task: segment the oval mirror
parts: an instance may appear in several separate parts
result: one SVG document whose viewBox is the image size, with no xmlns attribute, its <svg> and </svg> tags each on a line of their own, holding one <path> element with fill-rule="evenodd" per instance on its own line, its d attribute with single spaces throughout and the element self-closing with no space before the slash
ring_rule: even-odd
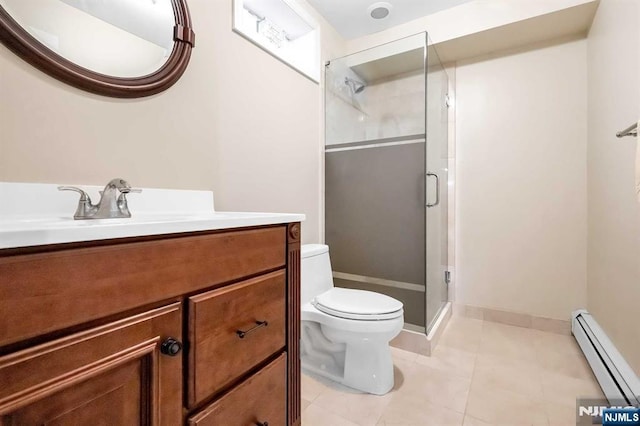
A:
<svg viewBox="0 0 640 426">
<path fill-rule="evenodd" d="M 74 86 L 98 94 L 117 97 L 139 97 L 148 96 L 167 89 L 179 79 L 188 64 L 195 37 L 192 30 L 186 0 L 0 0 L 0 41 L 26 61 L 56 78 Z"/>
</svg>

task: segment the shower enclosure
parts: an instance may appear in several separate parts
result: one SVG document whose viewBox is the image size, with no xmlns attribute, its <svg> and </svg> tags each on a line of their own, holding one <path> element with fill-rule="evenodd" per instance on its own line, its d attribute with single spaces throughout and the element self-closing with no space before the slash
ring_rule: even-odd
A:
<svg viewBox="0 0 640 426">
<path fill-rule="evenodd" d="M 325 158 L 325 199 L 326 241 L 330 248 L 335 286 L 377 291 L 396 298 L 403 302 L 405 311 L 405 328 L 417 331 L 428 332 L 448 299 L 447 187 L 448 127 L 447 102 L 448 77 L 426 32 L 331 61 L 326 65 L 325 92 L 326 135 Z"/>
</svg>

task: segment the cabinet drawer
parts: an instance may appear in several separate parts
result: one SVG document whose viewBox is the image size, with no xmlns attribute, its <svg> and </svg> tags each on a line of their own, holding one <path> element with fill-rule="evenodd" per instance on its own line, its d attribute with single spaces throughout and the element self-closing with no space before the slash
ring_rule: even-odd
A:
<svg viewBox="0 0 640 426">
<path fill-rule="evenodd" d="M 251 230 L 233 231 L 129 243 L 111 244 L 107 240 L 104 246 L 62 250 L 46 253 L 5 256 L 0 251 L 0 346 L 139 307 L 170 299 L 178 296 L 285 266 L 286 236 L 285 227 L 269 227 Z"/>
<path fill-rule="evenodd" d="M 189 301 L 189 337 L 190 341 L 188 399 L 190 408 L 223 388 L 270 356 L 283 349 L 285 345 L 285 271 L 277 271 L 266 275 L 191 297 Z"/>
<path fill-rule="evenodd" d="M 196 415 L 190 418 L 188 422 L 189 426 L 243 426 L 259 424 L 267 424 L 271 426 L 284 426 L 286 421 L 286 355 L 282 354 L 281 356 L 245 381 L 231 391 Z"/>
</svg>

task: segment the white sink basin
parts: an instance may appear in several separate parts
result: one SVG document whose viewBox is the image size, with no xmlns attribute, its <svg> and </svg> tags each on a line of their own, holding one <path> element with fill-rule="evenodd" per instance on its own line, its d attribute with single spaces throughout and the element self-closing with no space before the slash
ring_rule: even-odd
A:
<svg viewBox="0 0 640 426">
<path fill-rule="evenodd" d="M 132 214 L 132 218 L 75 220 L 72 216 L 77 204 L 77 197 L 60 194 L 54 185 L 0 183 L 0 195 L 4 195 L 8 203 L 0 207 L 0 249 L 86 241 L 214 230 L 297 222 L 303 221 L 306 217 L 301 214 L 231 212 L 217 212 L 213 210 L 213 195 L 206 191 L 186 191 L 146 189 L 140 194 L 132 196 L 129 204 Z M 29 214 L 24 212 L 37 211 L 38 207 L 55 205 L 50 213 L 44 212 L 37 215 Z M 164 206 L 180 206 L 182 211 L 161 211 Z M 10 210 L 11 206 L 22 207 L 24 211 Z M 65 203 L 59 203 L 59 197 L 63 195 Z M 23 185 L 14 189 L 13 185 Z M 25 200 L 15 199 L 23 196 Z"/>
<path fill-rule="evenodd" d="M 305 215 L 296 214 L 229 212 L 213 212 L 209 214 L 205 213 L 153 214 L 137 215 L 131 218 L 118 219 L 75 220 L 71 217 L 34 217 L 9 220 L 0 220 L 0 249 L 84 241 L 191 232 L 277 224 L 304 221 Z"/>
<path fill-rule="evenodd" d="M 236 220 L 244 218 L 256 218 L 272 216 L 272 214 L 268 213 L 226 212 L 215 212 L 207 213 L 202 212 L 198 213 L 171 213 L 141 214 L 133 216 L 129 218 L 97 219 L 77 220 L 70 216 L 46 217 L 35 216 L 31 217 L 9 218 L 0 221 L 0 232 L 10 230 L 50 229 L 71 228 L 94 227 L 125 226 L 136 226 L 146 224 L 179 223 L 183 222 L 216 221 L 221 221 Z"/>
</svg>

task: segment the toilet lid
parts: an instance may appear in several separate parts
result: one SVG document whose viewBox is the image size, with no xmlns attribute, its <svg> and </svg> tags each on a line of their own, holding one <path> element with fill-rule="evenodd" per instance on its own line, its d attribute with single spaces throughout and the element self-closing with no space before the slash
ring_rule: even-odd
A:
<svg viewBox="0 0 640 426">
<path fill-rule="evenodd" d="M 403 314 L 403 303 L 391 297 L 378 293 L 368 291 L 342 288 L 333 288 L 313 298 L 312 303 L 317 309 L 330 315 L 349 319 L 372 320 L 379 320 L 397 318 Z"/>
</svg>

